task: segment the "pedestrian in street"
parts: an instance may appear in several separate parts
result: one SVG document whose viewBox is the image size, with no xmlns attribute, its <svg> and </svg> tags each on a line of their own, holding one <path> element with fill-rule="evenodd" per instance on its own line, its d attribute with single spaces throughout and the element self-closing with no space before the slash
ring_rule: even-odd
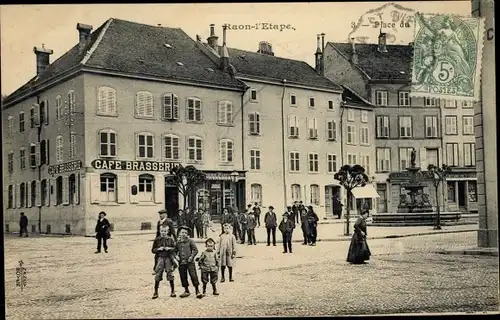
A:
<svg viewBox="0 0 500 320">
<path fill-rule="evenodd" d="M 163 227 L 167 226 L 175 239 L 176 237 L 175 230 L 173 221 L 172 220 L 168 218 L 168 212 L 164 209 L 158 211 L 158 212 L 160 219 L 157 223 L 156 234 L 156 238 L 160 237 L 160 229 L 163 225 Z M 156 273 L 156 267 L 158 259 L 158 255 L 155 255 L 154 259 L 153 274 L 154 276 Z"/>
<path fill-rule="evenodd" d="M 106 214 L 103 210 L 99 213 L 99 217 L 95 228 L 97 243 L 97 249 L 96 254 L 101 252 L 101 245 L 104 249 L 105 253 L 109 253 L 108 252 L 107 240 L 110 239 L 110 233 L 109 229 L 110 225 L 109 221 L 105 218 Z"/>
<path fill-rule="evenodd" d="M 239 213 L 237 209 L 230 206 L 228 206 L 229 213 L 233 215 L 234 218 L 233 223 L 233 229 L 236 240 L 240 240 L 242 237 L 241 224 L 240 226 L 239 219 Z"/>
<path fill-rule="evenodd" d="M 366 240 L 367 232 L 367 225 L 366 220 L 368 216 L 369 212 L 368 210 L 363 210 L 360 216 L 357 220 L 354 225 L 354 232 L 351 241 L 349 249 L 347 258 L 347 262 L 350 262 L 352 264 L 362 264 L 366 261 L 370 260 L 371 253 Z"/>
<path fill-rule="evenodd" d="M 193 210 L 191 210 L 188 208 L 187 207 L 185 212 L 186 218 L 186 225 L 189 229 L 190 227 L 189 236 L 190 238 L 194 238 L 195 219 Z"/>
<path fill-rule="evenodd" d="M 232 282 L 234 281 L 233 274 L 234 260 L 236 256 L 236 244 L 237 242 L 235 237 L 232 233 L 232 226 L 229 224 L 225 224 L 223 227 L 224 232 L 220 236 L 218 249 L 217 254 L 219 257 L 221 268 L 221 282 L 225 282 L 225 271 L 227 266 L 229 272 L 229 281 Z"/>
<path fill-rule="evenodd" d="M 319 219 L 317 215 L 314 211 L 312 206 L 308 206 L 307 220 L 308 224 L 309 232 L 310 245 L 312 246 L 316 246 L 317 236 L 317 226 Z"/>
<path fill-rule="evenodd" d="M 276 236 L 277 220 L 276 213 L 272 210 L 274 210 L 274 206 L 269 206 L 269 210 L 266 214 L 264 220 L 267 232 L 267 246 L 270 246 L 270 239 L 272 233 L 273 246 L 276 246 Z"/>
<path fill-rule="evenodd" d="M 283 253 L 288 253 L 286 252 L 292 253 L 292 237 L 293 231 L 295 227 L 295 223 L 290 219 L 289 218 L 289 214 L 284 212 L 282 221 L 280 222 L 279 229 L 281 231 L 283 240 L 283 245 L 284 249 Z"/>
<path fill-rule="evenodd" d="M 202 211 L 200 210 L 195 210 L 194 213 L 194 224 L 196 231 L 196 235 L 198 239 L 204 238 L 203 237 L 203 226 L 201 217 L 202 213 Z"/>
<path fill-rule="evenodd" d="M 212 226 L 211 216 L 209 212 L 201 210 L 200 209 L 201 214 L 201 218 L 203 230 L 203 236 L 206 240 L 208 237 L 208 231 Z"/>
<path fill-rule="evenodd" d="M 338 219 L 341 219 L 343 204 L 342 204 L 338 195 L 335 195 L 333 201 L 333 213 L 338 216 Z"/>
<path fill-rule="evenodd" d="M 167 282 L 169 280 L 171 292 L 170 296 L 176 298 L 173 273 L 176 267 L 176 262 L 174 258 L 176 247 L 176 239 L 173 226 L 166 224 L 165 225 L 161 225 L 159 230 L 160 234 L 153 242 L 152 251 L 155 255 L 157 262 L 155 268 L 155 283 L 153 299 L 158 299 L 158 291 L 160 283 L 163 279 L 163 274 L 165 271 Z"/>
<path fill-rule="evenodd" d="M 20 219 L 19 223 L 20 227 L 20 232 L 19 237 L 22 237 L 23 233 L 25 234 L 25 237 L 28 237 L 28 220 L 27 216 L 25 216 L 24 212 L 21 212 L 20 215 Z"/>
<path fill-rule="evenodd" d="M 201 271 L 202 291 L 202 295 L 205 296 L 208 282 L 210 281 L 213 291 L 213 295 L 219 295 L 216 286 L 218 279 L 218 272 L 220 263 L 218 255 L 215 251 L 215 242 L 211 237 L 205 241 L 206 250 L 202 253 L 199 258 L 195 258 L 198 263 L 199 267 Z"/>
<path fill-rule="evenodd" d="M 179 230 L 179 238 L 176 247 L 176 251 L 178 255 L 179 267 L 179 274 L 181 279 L 181 283 L 184 289 L 184 293 L 179 296 L 183 298 L 190 296 L 188 277 L 188 273 L 193 286 L 195 287 L 196 297 L 199 298 L 203 298 L 199 290 L 199 280 L 197 274 L 195 263 L 195 258 L 198 253 L 198 250 L 195 241 L 188 236 L 191 232 L 190 228 L 186 226 L 181 226 Z"/>
<path fill-rule="evenodd" d="M 241 234 L 240 240 L 241 238 L 240 244 L 245 244 L 245 237 L 247 233 L 248 227 L 247 229 L 248 221 L 248 216 L 246 211 L 239 213 L 238 220 L 240 226 Z"/>
<path fill-rule="evenodd" d="M 178 210 L 177 221 L 177 235 L 179 234 L 180 228 L 180 227 L 185 226 L 187 226 L 187 219 L 186 215 L 182 209 L 180 209 Z"/>
<path fill-rule="evenodd" d="M 258 202 L 255 202 L 254 205 L 254 212 L 258 225 L 259 228 L 261 225 L 260 218 L 261 214 L 261 210 L 259 205 Z"/>
<path fill-rule="evenodd" d="M 307 221 L 308 216 L 307 209 L 303 208 L 300 211 L 300 218 L 301 228 L 303 235 L 303 245 L 308 245 L 310 242 L 309 232 L 309 228 L 308 219 Z"/>
<path fill-rule="evenodd" d="M 224 207 L 222 216 L 220 220 L 221 220 L 221 234 L 225 233 L 224 232 L 224 225 L 227 224 L 231 225 L 233 228 L 234 224 L 234 220 L 235 220 L 233 215 L 229 213 L 229 212 L 228 208 L 225 208 Z"/>
<path fill-rule="evenodd" d="M 255 215 L 253 211 L 251 211 L 248 215 L 247 221 L 248 220 L 247 226 L 248 240 L 248 245 L 256 245 L 255 230 L 255 229 L 257 226 L 257 221 Z"/>
</svg>

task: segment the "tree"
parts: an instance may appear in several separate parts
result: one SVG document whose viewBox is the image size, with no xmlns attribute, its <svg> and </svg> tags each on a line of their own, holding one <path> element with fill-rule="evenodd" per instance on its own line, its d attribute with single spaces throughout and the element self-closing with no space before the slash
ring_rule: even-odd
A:
<svg viewBox="0 0 500 320">
<path fill-rule="evenodd" d="M 341 186 L 345 188 L 347 192 L 346 219 L 346 228 L 345 235 L 350 235 L 350 227 L 349 225 L 351 205 L 353 196 L 352 194 L 352 190 L 357 187 L 364 187 L 368 181 L 368 177 L 365 173 L 365 169 L 359 165 L 343 165 L 337 173 L 334 174 L 334 179 L 339 181 Z"/>
<path fill-rule="evenodd" d="M 436 199 L 436 208 L 437 212 L 435 222 L 434 229 L 439 230 L 441 229 L 440 212 L 439 194 L 438 191 L 441 182 L 446 181 L 447 176 L 451 173 L 451 167 L 445 164 L 443 164 L 440 168 L 432 164 L 428 164 L 428 169 L 429 175 L 433 183 L 435 189 Z"/>
<path fill-rule="evenodd" d="M 172 185 L 177 186 L 179 192 L 183 197 L 184 201 L 183 210 L 186 210 L 187 206 L 187 201 L 188 197 L 191 193 L 196 187 L 198 185 L 206 180 L 206 175 L 201 171 L 191 165 L 185 167 L 180 165 L 175 167 L 170 170 L 171 175 L 166 178 L 166 183 Z"/>
</svg>

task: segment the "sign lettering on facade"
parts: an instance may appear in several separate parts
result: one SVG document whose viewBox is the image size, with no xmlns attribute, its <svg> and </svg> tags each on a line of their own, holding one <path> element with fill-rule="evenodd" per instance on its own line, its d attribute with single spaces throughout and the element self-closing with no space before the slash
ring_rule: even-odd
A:
<svg viewBox="0 0 500 320">
<path fill-rule="evenodd" d="M 165 162 L 143 161 L 112 160 L 102 159 L 96 159 L 92 161 L 91 166 L 96 169 L 117 170 L 140 171 L 148 171 L 169 172 L 173 168 L 180 165 L 177 163 Z"/>
<path fill-rule="evenodd" d="M 68 172 L 80 170 L 82 166 L 82 161 L 80 160 L 77 160 L 69 162 L 55 165 L 53 165 L 48 167 L 48 173 L 51 175 Z"/>
</svg>

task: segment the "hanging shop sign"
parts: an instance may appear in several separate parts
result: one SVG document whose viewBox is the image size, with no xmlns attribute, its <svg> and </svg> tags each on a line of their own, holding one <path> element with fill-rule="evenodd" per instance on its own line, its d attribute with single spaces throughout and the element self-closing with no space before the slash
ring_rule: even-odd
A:
<svg viewBox="0 0 500 320">
<path fill-rule="evenodd" d="M 48 173 L 51 175 L 68 172 L 80 170 L 82 167 L 82 161 L 80 160 L 76 160 L 64 163 L 55 165 L 52 165 L 48 167 Z"/>
<path fill-rule="evenodd" d="M 117 170 L 140 171 L 148 171 L 169 172 L 173 168 L 179 166 L 179 163 L 165 162 L 143 161 L 112 160 L 102 159 L 96 159 L 92 161 L 91 166 L 95 169 Z"/>
</svg>

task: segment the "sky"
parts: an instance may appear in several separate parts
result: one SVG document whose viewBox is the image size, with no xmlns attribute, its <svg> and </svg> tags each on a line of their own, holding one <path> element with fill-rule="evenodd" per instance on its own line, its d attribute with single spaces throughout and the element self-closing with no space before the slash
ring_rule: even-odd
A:
<svg viewBox="0 0 500 320">
<path fill-rule="evenodd" d="M 227 33 L 227 46 L 257 52 L 259 41 L 269 41 L 276 56 L 302 60 L 314 66 L 314 54 L 316 50 L 316 34 L 325 33 L 325 41 L 346 42 L 351 38 L 358 42 L 376 43 L 380 26 L 373 23 L 380 21 L 385 22 L 381 29 L 389 34 L 388 43 L 405 44 L 413 41 L 413 26 L 411 19 L 405 28 L 401 28 L 401 18 L 405 21 L 415 12 L 435 14 L 452 14 L 470 17 L 471 1 L 417 1 L 395 2 L 396 7 L 388 2 L 279 3 L 169 4 L 96 4 L 74 5 L 0 5 L 1 59 L 1 95 L 8 95 L 34 77 L 36 70 L 36 63 L 33 47 L 42 45 L 53 50 L 50 61 L 54 61 L 75 45 L 78 41 L 77 22 L 92 25 L 94 30 L 110 18 L 115 18 L 153 25 L 161 25 L 167 27 L 181 28 L 195 40 L 198 34 L 205 41 L 209 34 L 209 25 L 213 23 L 221 45 L 222 41 L 222 25 L 227 23 L 231 26 Z M 257 25 L 259 29 L 245 30 L 231 29 L 246 24 Z M 283 30 L 268 29 L 263 31 L 265 23 L 276 25 L 283 25 Z M 379 11 L 370 13 L 368 11 L 380 8 L 387 5 Z M 370 20 L 372 25 L 366 26 Z M 398 21 L 392 26 L 392 21 Z"/>
</svg>

